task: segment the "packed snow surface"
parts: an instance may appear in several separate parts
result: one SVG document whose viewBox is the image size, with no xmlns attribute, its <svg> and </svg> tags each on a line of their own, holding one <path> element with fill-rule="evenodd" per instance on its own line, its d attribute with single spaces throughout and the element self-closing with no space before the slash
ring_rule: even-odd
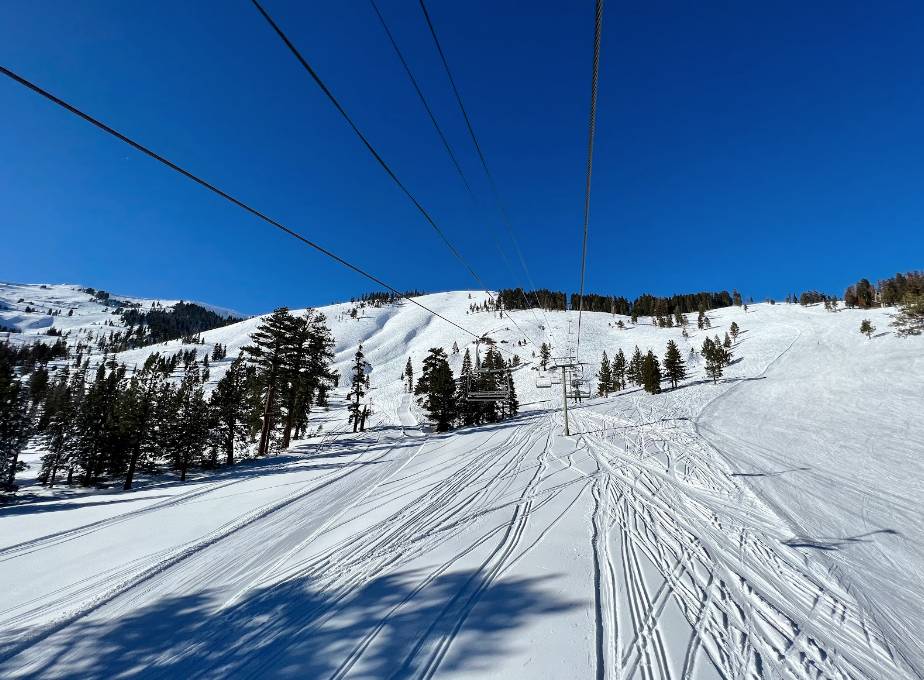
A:
<svg viewBox="0 0 924 680">
<path fill-rule="evenodd" d="M 188 482 L 152 480 L 134 491 L 36 491 L 38 501 L 0 509 L 0 677 L 583 678 L 924 678 L 924 517 L 920 501 L 924 470 L 924 338 L 897 338 L 888 331 L 888 309 L 827 311 L 819 307 L 762 304 L 711 311 L 711 330 L 657 328 L 604 314 L 584 313 L 580 353 L 591 378 L 603 352 L 653 348 L 660 356 L 669 337 L 677 342 L 692 371 L 679 389 L 652 396 L 635 389 L 571 405 L 571 436 L 563 436 L 560 385 L 543 388 L 532 346 L 517 346 L 517 340 L 552 341 L 554 355 L 566 354 L 574 312 L 466 313 L 483 291 L 423 295 L 418 301 L 477 334 L 486 333 L 527 364 L 514 374 L 523 412 L 513 420 L 441 434 L 431 433 L 398 378 L 409 356 L 417 372 L 429 347 L 460 348 L 450 359 L 456 373 L 472 338 L 411 303 L 364 309 L 351 319 L 351 303 L 323 308 L 337 341 L 337 367 L 344 374 L 360 341 L 372 366 L 374 413 L 369 432 L 348 433 L 340 388 L 330 410 L 313 416 L 321 432 L 284 453 Z M 717 385 L 706 379 L 695 354 L 706 334 L 722 336 L 733 320 L 741 327 L 734 362 Z M 213 384 L 259 323 L 257 317 L 203 334 L 206 344 L 228 344 L 228 360 L 212 365 Z M 119 355 L 131 367 L 153 351 L 172 352 L 195 346 L 172 342 Z M 94 323 L 78 313 L 48 318 L 54 325 Z M 0 291 L 5 319 L 20 314 L 11 293 Z M 857 332 L 863 317 L 881 329 L 871 340 Z"/>
</svg>

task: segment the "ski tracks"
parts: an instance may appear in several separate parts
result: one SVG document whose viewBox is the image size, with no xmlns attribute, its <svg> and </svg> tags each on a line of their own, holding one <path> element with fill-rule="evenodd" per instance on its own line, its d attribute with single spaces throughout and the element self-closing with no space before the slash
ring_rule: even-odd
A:
<svg viewBox="0 0 924 680">
<path fill-rule="evenodd" d="M 575 410 L 583 445 L 596 459 L 601 473 L 595 481 L 592 534 L 597 600 L 599 678 L 692 678 L 703 674 L 727 678 L 802 677 L 837 678 L 878 678 L 886 668 L 890 677 L 914 677 L 890 653 L 882 631 L 875 628 L 856 599 L 822 570 L 782 544 L 770 530 L 779 524 L 767 507 L 735 482 L 685 418 L 635 403 L 605 417 L 588 409 Z M 690 627 L 687 645 L 677 650 L 676 625 L 664 619 L 672 599 Z M 611 559 L 609 537 L 617 539 L 619 560 Z M 661 586 L 653 591 L 649 584 L 651 574 L 657 574 Z M 618 609 L 629 611 L 621 631 Z"/>
</svg>

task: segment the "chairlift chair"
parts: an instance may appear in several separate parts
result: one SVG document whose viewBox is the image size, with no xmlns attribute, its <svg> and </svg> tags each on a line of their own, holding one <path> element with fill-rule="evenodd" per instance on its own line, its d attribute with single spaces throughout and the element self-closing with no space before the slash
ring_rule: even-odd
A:
<svg viewBox="0 0 924 680">
<path fill-rule="evenodd" d="M 552 384 L 552 380 L 548 377 L 537 377 L 536 383 L 536 387 L 540 389 L 551 388 Z"/>
<path fill-rule="evenodd" d="M 476 339 L 475 346 L 476 344 L 475 370 L 468 377 L 468 392 L 465 400 L 472 402 L 498 402 L 507 401 L 510 397 L 510 386 L 507 380 L 502 380 L 503 384 L 501 388 L 490 390 L 481 390 L 475 389 L 474 383 L 474 379 L 480 376 L 490 374 L 501 374 L 506 375 L 508 369 L 482 369 L 481 366 L 478 347 L 479 343 L 485 341 L 485 338 Z"/>
</svg>

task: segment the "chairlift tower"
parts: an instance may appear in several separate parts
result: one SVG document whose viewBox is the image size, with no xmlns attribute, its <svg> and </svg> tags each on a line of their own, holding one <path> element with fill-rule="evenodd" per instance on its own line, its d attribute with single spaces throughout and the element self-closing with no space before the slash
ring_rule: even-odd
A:
<svg viewBox="0 0 924 680">
<path fill-rule="evenodd" d="M 578 362 L 576 357 L 570 355 L 563 357 L 553 358 L 553 369 L 561 369 L 561 378 L 563 401 L 564 429 L 564 436 L 570 436 L 570 432 L 568 410 L 568 387 L 570 383 L 574 389 L 572 394 L 578 401 L 581 395 L 579 384 L 584 382 L 582 373 L 579 378 L 573 378 L 573 372 L 579 370 L 583 371 L 582 366 L 587 363 Z M 574 383 L 577 383 L 576 388 Z"/>
</svg>

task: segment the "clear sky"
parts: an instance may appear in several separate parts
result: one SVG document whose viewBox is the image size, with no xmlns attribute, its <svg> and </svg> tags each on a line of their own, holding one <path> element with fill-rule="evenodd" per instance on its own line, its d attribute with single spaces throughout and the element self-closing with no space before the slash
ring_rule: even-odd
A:
<svg viewBox="0 0 924 680">
<path fill-rule="evenodd" d="M 757 299 L 810 288 L 839 293 L 859 276 L 878 277 L 924 265 L 924 3 L 842 2 L 608 3 L 605 13 L 587 284 L 590 291 L 630 296 L 737 287 Z M 387 177 L 248 1 L 192 2 L 31 2 L 7 0 L 0 23 L 0 62 L 402 289 L 446 290 L 477 287 L 412 206 Z M 373 286 L 10 81 L 0 77 L 0 281 L 80 283 L 127 294 L 199 299 L 253 313 L 279 306 L 324 304 L 369 290 Z M 593 18 L 593 2 L 430 2 L 428 6 L 537 286 L 574 291 L 578 285 Z M 526 284 L 522 272 L 507 270 L 488 230 L 502 238 L 510 265 L 516 263 L 416 1 L 381 0 L 379 5 L 479 195 L 473 206 L 368 3 L 265 0 L 269 9 L 370 139 L 490 287 Z"/>
</svg>

